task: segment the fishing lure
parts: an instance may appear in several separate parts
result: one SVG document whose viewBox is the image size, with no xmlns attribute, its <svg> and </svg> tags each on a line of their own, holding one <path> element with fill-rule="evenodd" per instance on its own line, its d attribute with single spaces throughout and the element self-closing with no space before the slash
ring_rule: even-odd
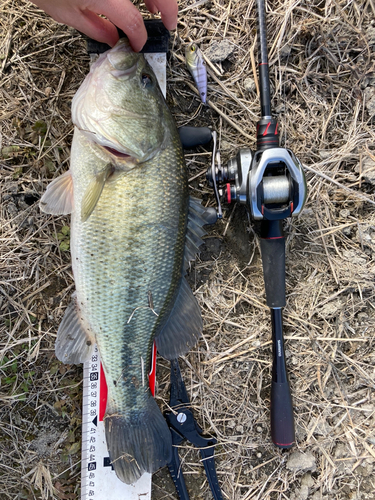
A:
<svg viewBox="0 0 375 500">
<path fill-rule="evenodd" d="M 185 50 L 185 56 L 187 67 L 192 75 L 199 91 L 202 102 L 206 104 L 207 92 L 207 75 L 206 64 L 203 58 L 201 51 L 195 43 L 191 43 Z"/>
</svg>

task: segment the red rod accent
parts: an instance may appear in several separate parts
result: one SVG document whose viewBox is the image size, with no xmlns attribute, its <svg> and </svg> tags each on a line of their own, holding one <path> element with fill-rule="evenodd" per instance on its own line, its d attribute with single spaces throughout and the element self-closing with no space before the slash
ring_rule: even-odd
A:
<svg viewBox="0 0 375 500">
<path fill-rule="evenodd" d="M 276 136 L 278 133 L 278 123 L 276 123 L 275 134 Z"/>
<path fill-rule="evenodd" d="M 269 128 L 271 124 L 271 123 L 270 121 L 267 125 L 267 126 L 263 134 L 261 135 L 266 136 Z"/>
<path fill-rule="evenodd" d="M 231 192 L 230 183 L 227 183 L 227 202 L 230 203 L 231 203 L 232 199 L 231 201 Z"/>
<path fill-rule="evenodd" d="M 294 441 L 290 442 L 292 443 L 279 443 L 275 442 L 273 443 L 277 446 L 286 447 L 292 446 L 290 445 L 294 444 Z"/>
</svg>

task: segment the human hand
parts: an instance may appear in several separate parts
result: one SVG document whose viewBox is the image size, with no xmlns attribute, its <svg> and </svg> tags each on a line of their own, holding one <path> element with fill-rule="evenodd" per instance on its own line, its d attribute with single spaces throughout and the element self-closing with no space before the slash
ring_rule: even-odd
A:
<svg viewBox="0 0 375 500">
<path fill-rule="evenodd" d="M 142 16 L 130 0 L 32 0 L 34 3 L 58 22 L 68 25 L 84 33 L 95 40 L 114 46 L 119 38 L 116 27 L 120 28 L 128 37 L 133 50 L 140 51 L 148 39 Z M 168 30 L 175 29 L 177 25 L 177 15 L 178 11 L 177 0 L 145 0 L 145 4 L 151 13 L 156 13 L 160 11 L 163 23 Z M 105 15 L 105 19 L 98 15 Z"/>
</svg>

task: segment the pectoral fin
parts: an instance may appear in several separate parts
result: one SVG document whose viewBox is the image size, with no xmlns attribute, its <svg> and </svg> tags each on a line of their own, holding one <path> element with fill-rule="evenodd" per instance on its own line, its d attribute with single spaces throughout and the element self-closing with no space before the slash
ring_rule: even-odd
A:
<svg viewBox="0 0 375 500">
<path fill-rule="evenodd" d="M 70 170 L 53 180 L 47 187 L 47 189 L 40 201 L 40 208 L 43 212 L 54 215 L 63 215 L 70 214 L 73 209 L 73 183 Z"/>
<path fill-rule="evenodd" d="M 109 163 L 102 172 L 98 173 L 90 182 L 88 187 L 83 197 L 81 211 L 81 217 L 83 223 L 89 218 L 96 206 L 98 202 L 104 187 L 105 183 L 108 178 L 114 171 L 113 164 Z"/>
</svg>

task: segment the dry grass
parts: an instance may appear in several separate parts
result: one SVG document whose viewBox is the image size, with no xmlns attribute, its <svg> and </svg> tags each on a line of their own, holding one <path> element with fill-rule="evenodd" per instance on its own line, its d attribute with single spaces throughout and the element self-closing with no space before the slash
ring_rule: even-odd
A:
<svg viewBox="0 0 375 500">
<path fill-rule="evenodd" d="M 374 329 L 375 230 L 374 207 L 375 133 L 365 98 L 374 89 L 375 5 L 373 0 L 353 1 L 331 0 L 326 2 L 277 0 L 268 3 L 267 10 L 273 102 L 282 130 L 283 143 L 294 151 L 306 167 L 309 195 L 305 210 L 299 218 L 287 223 L 287 304 L 284 315 L 288 362 L 296 417 L 297 443 L 293 451 L 281 452 L 271 445 L 269 429 L 269 398 L 271 359 L 270 320 L 265 300 L 258 244 L 243 207 L 227 207 L 224 220 L 210 230 L 205 248 L 190 277 L 203 311 L 205 327 L 203 340 L 181 365 L 197 417 L 205 431 L 218 437 L 217 470 L 226 500 L 287 499 L 374 499 L 375 418 L 374 391 L 375 378 Z M 72 130 L 69 104 L 89 66 L 84 44 L 77 32 L 53 22 L 29 3 L 3 0 L 0 6 L 1 39 L 0 56 L 1 149 L 0 172 L 1 193 L 0 208 L 0 499 L 78 499 L 80 475 L 80 421 L 81 367 L 63 367 L 53 355 L 55 334 L 73 287 L 67 243 L 69 219 L 47 217 L 39 212 L 37 201 L 51 178 L 67 168 Z M 241 147 L 254 147 L 259 105 L 256 92 L 244 90 L 244 79 L 254 77 L 252 59 L 256 58 L 255 1 L 214 0 L 202 2 L 180 1 L 180 24 L 170 43 L 168 102 L 179 124 L 213 125 L 218 132 L 223 161 L 227 161 Z M 227 61 L 209 66 L 209 107 L 201 106 L 181 58 L 188 40 L 196 40 L 204 53 L 214 41 L 228 40 L 236 48 Z M 204 176 L 210 156 L 203 150 L 186 155 L 194 194 L 213 205 L 213 197 Z M 197 454 L 186 447 L 184 467 L 194 499 L 210 499 Z M 311 470 L 291 470 L 291 458 L 297 449 L 315 462 Z M 160 473 L 155 475 L 154 498 L 177 498 Z M 158 399 L 162 403 L 168 398 L 167 363 L 160 359 Z"/>
</svg>

